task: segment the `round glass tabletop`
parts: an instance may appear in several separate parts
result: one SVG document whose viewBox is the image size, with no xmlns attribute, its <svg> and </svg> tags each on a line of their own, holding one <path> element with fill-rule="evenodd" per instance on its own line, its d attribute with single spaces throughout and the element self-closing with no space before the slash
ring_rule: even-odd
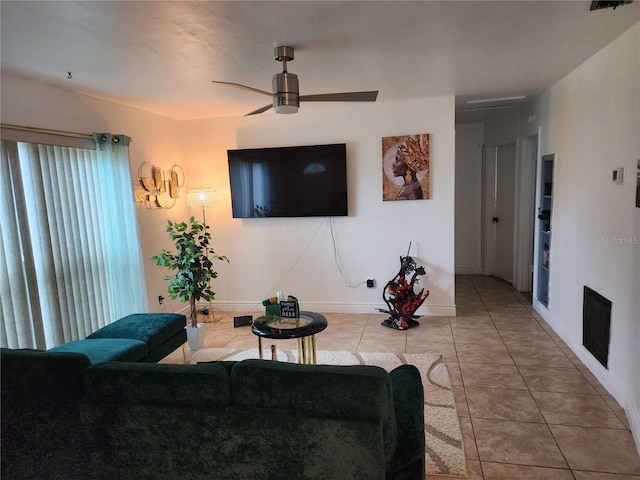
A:
<svg viewBox="0 0 640 480">
<path fill-rule="evenodd" d="M 301 311 L 298 318 L 286 318 L 278 316 L 264 316 L 254 319 L 252 325 L 252 332 L 260 337 L 280 339 L 305 337 L 318 333 L 327 327 L 327 321 L 325 317 L 319 313 L 311 312 Z"/>
</svg>

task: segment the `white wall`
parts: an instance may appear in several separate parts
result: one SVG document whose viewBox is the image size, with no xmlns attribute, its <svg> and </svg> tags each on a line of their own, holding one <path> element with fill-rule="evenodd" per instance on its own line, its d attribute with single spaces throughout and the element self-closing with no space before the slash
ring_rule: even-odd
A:
<svg viewBox="0 0 640 480">
<path fill-rule="evenodd" d="M 484 128 L 484 123 L 456 124 L 455 182 L 455 270 L 457 274 L 482 274 L 482 252 L 481 248 L 482 224 L 482 191 Z"/>
<path fill-rule="evenodd" d="M 636 171 L 640 153 L 640 24 L 636 25 L 552 87 L 549 92 L 539 98 L 535 108 L 542 123 L 542 155 L 555 152 L 553 227 L 549 311 L 537 304 L 538 310 L 626 410 L 637 443 L 640 447 L 640 262 L 640 208 L 635 208 Z M 583 289 L 585 284 L 612 301 L 611 336 L 608 370 L 604 369 L 582 346 L 582 323 Z M 625 181 L 621 186 L 611 183 L 612 169 L 625 167 Z"/>
<path fill-rule="evenodd" d="M 8 75 L 2 75 L 2 123 L 81 132 L 104 131 L 128 134 L 133 140 L 130 150 L 134 177 L 142 161 L 148 161 L 164 169 L 176 163 L 184 168 L 187 180 L 182 194 L 190 187 L 213 186 L 219 190 L 219 207 L 207 211 L 207 222 L 213 226 L 214 245 L 218 253 L 229 256 L 230 264 L 219 264 L 219 278 L 212 282 L 219 308 L 238 310 L 261 309 L 261 300 L 281 288 L 294 293 L 308 310 L 375 313 L 375 308 L 384 306 L 381 296 L 383 285 L 398 272 L 400 256 L 406 253 L 409 243 L 413 242 L 411 255 L 428 270 L 421 283 L 432 292 L 420 314 L 454 315 L 454 97 L 443 97 L 406 102 L 378 102 L 374 104 L 334 104 L 305 106 L 297 115 L 276 115 L 272 113 L 257 116 L 182 122 Z M 340 263 L 351 285 L 375 278 L 377 288 L 347 287 L 334 261 L 334 248 L 328 218 L 275 219 L 231 219 L 226 150 L 234 148 L 343 142 L 347 144 L 350 216 L 333 218 L 334 234 Z M 431 133 L 431 200 L 410 202 L 382 202 L 381 136 Z M 201 217 L 201 211 L 189 211 L 183 196 L 171 210 L 138 210 L 149 301 L 152 311 L 160 310 L 156 296 L 166 293 L 165 270 L 152 264 L 149 258 L 170 244 L 164 230 L 167 219 L 182 220 L 193 214 Z M 180 310 L 182 305 L 171 301 L 165 308 Z"/>
<path fill-rule="evenodd" d="M 8 75 L 2 75 L 1 99 L 2 103 L 1 118 L 2 123 L 83 133 L 100 132 L 122 133 L 131 137 L 130 153 L 132 177 L 137 177 L 139 166 L 147 161 L 165 170 L 176 164 L 185 165 L 182 144 L 181 123 L 165 117 L 75 93 L 59 88 Z M 166 292 L 166 281 L 148 274 L 153 265 L 149 258 L 167 245 L 162 234 L 168 216 L 183 217 L 182 211 L 187 209 L 182 200 L 173 210 L 154 210 L 138 209 L 138 216 L 149 298 L 149 305 L 153 308 L 158 306 L 157 296 L 161 292 Z"/>
<path fill-rule="evenodd" d="M 598 378 L 625 409 L 640 451 L 640 258 L 640 208 L 635 208 L 636 171 L 640 153 L 640 23 L 636 25 L 534 100 L 513 112 L 484 123 L 484 142 L 488 145 L 497 145 L 518 139 L 523 145 L 540 129 L 540 155 L 555 153 L 552 260 L 549 310 L 533 299 L 536 309 Z M 582 345 L 582 324 L 583 288 L 586 284 L 612 301 L 612 333 L 608 370 L 604 369 Z M 474 129 L 469 132 L 457 125 L 457 136 L 468 135 L 467 139 L 456 138 L 457 145 L 472 145 Z M 625 183 L 617 186 L 611 182 L 612 169 L 625 167 Z M 459 178 L 465 171 L 459 167 L 456 172 L 456 185 L 468 185 L 470 179 Z M 529 157 L 520 159 L 523 173 Z M 461 215 L 462 208 L 457 204 L 456 214 Z M 462 264 L 456 257 L 456 268 Z M 531 193 L 523 191 L 523 198 Z"/>
<path fill-rule="evenodd" d="M 517 137 L 521 134 L 520 127 L 520 115 L 518 110 L 510 110 L 503 114 L 492 118 L 484 123 L 484 129 L 485 134 L 484 139 L 485 144 L 489 147 L 495 147 L 515 143 Z"/>
<path fill-rule="evenodd" d="M 201 178 L 221 191 L 219 206 L 209 214 L 214 226 L 215 244 L 219 251 L 230 258 L 230 265 L 221 267 L 221 274 L 214 286 L 222 307 L 233 310 L 253 309 L 257 301 L 281 289 L 294 293 L 309 310 L 372 313 L 383 304 L 381 297 L 383 285 L 398 272 L 400 255 L 404 255 L 412 241 L 411 255 L 428 270 L 421 283 L 432 292 L 422 312 L 429 314 L 454 315 L 454 254 L 453 250 L 454 186 L 454 135 L 453 96 L 407 102 L 379 102 L 374 104 L 324 105 L 303 106 L 297 115 L 275 115 L 271 113 L 252 117 L 186 122 L 185 136 L 190 159 L 188 177 Z M 359 284 L 369 278 L 375 278 L 377 285 L 375 289 L 346 286 L 334 259 L 334 250 L 329 219 L 315 218 L 280 219 L 276 218 L 231 219 L 226 149 L 333 143 L 347 143 L 349 217 L 334 217 L 333 223 L 338 259 L 350 285 Z M 382 202 L 381 137 L 413 133 L 431 133 L 431 200 L 410 202 Z"/>
</svg>

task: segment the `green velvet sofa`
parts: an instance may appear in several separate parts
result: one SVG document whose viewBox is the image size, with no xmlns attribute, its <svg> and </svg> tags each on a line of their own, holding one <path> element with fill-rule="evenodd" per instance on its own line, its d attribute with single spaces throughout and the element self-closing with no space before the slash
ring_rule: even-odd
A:
<svg viewBox="0 0 640 480">
<path fill-rule="evenodd" d="M 388 373 L 379 367 L 357 366 L 301 365 L 264 360 L 178 365 L 124 362 L 110 362 L 91 365 L 85 355 L 2 349 L 2 473 L 6 478 L 89 479 L 135 478 L 140 479 L 424 479 L 425 446 L 424 441 L 423 390 L 418 369 L 406 364 Z"/>
</svg>

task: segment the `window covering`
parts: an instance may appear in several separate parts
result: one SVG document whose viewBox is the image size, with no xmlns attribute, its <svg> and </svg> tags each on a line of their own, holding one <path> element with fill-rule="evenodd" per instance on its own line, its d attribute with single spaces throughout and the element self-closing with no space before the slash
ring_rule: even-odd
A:
<svg viewBox="0 0 640 480">
<path fill-rule="evenodd" d="M 0 176 L 0 241 L 0 314 L 0 345 L 12 348 L 33 348 L 46 349 L 65 342 L 84 338 L 93 331 L 125 315 L 148 310 L 137 218 L 130 171 L 127 137 L 96 133 L 94 149 L 28 143 L 3 140 L 0 157 L 6 175 Z"/>
</svg>

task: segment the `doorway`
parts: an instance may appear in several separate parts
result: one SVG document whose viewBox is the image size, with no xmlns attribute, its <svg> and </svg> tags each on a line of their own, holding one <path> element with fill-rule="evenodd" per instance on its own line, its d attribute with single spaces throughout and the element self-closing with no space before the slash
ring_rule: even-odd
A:
<svg viewBox="0 0 640 480">
<path fill-rule="evenodd" d="M 519 170 L 520 181 L 517 194 L 516 228 L 514 281 L 513 285 L 521 292 L 527 292 L 526 298 L 530 298 L 533 291 L 535 230 L 536 215 L 535 210 L 536 175 L 540 145 L 540 131 L 530 131 L 523 143 L 522 158 Z"/>
<path fill-rule="evenodd" d="M 485 275 L 494 275 L 510 283 L 514 280 L 514 241 L 516 205 L 516 143 L 508 143 L 506 144 L 487 148 L 484 179 L 485 185 L 485 199 L 484 224 L 485 228 L 484 271 Z"/>
</svg>

